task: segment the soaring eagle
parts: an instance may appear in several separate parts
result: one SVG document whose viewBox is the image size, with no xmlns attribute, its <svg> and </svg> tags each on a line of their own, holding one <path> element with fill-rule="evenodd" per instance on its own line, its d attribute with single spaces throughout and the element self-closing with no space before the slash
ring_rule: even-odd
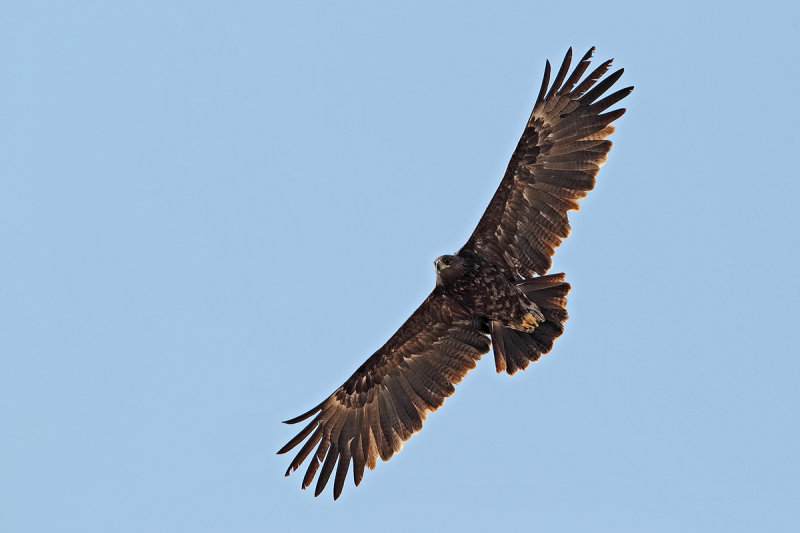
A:
<svg viewBox="0 0 800 533">
<path fill-rule="evenodd" d="M 571 288 L 562 274 L 547 274 L 555 249 L 570 232 L 567 211 L 579 209 L 578 201 L 595 186 L 595 178 L 613 143 L 605 139 L 615 130 L 611 123 L 624 114 L 625 108 L 605 111 L 631 93 L 631 86 L 601 98 L 623 73 L 622 68 L 599 81 L 611 66 L 611 60 L 602 63 L 581 81 L 593 52 L 592 47 L 568 75 L 573 50 L 568 51 L 553 83 L 549 86 L 550 64 L 546 63 L 543 81 L 532 112 L 500 184 L 472 235 L 456 254 L 435 259 L 436 283 L 432 293 L 385 344 L 366 360 L 340 388 L 313 409 L 284 423 L 294 424 L 313 417 L 309 424 L 277 453 L 282 454 L 305 441 L 286 471 L 287 476 L 312 455 L 301 486 L 307 488 L 319 470 L 314 496 L 320 495 L 335 468 L 333 496 L 339 498 L 351 461 L 355 486 L 361 482 L 366 466 L 374 470 L 378 457 L 385 461 L 401 450 L 404 442 L 420 429 L 428 413 L 437 410 L 479 358 L 492 348 L 497 372 L 513 374 L 550 351 L 567 318 L 565 297 Z"/>
</svg>

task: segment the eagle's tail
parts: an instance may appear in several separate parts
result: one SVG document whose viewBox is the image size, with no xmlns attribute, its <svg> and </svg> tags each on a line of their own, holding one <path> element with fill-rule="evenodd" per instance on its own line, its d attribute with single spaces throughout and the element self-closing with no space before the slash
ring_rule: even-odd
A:
<svg viewBox="0 0 800 533">
<path fill-rule="evenodd" d="M 491 326 L 492 343 L 497 373 L 505 371 L 510 375 L 528 366 L 529 362 L 538 360 L 541 355 L 550 351 L 556 338 L 563 334 L 563 324 L 568 316 L 566 309 L 566 296 L 570 289 L 570 285 L 564 281 L 564 273 L 559 273 L 539 277 L 521 282 L 518 286 L 532 302 L 538 306 L 545 318 L 544 322 L 538 325 L 532 333 L 506 328 L 495 322 Z"/>
</svg>

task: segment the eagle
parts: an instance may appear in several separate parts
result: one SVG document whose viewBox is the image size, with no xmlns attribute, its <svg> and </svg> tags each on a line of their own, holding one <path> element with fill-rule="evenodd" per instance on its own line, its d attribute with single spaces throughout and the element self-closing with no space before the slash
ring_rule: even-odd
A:
<svg viewBox="0 0 800 533">
<path fill-rule="evenodd" d="M 593 46 L 569 73 L 573 50 L 569 48 L 551 86 L 551 66 L 547 60 L 542 83 L 530 116 L 498 188 L 466 244 L 455 254 L 435 258 L 436 283 L 431 293 L 390 339 L 361 365 L 340 387 L 314 408 L 284 423 L 295 424 L 314 417 L 299 433 L 277 452 L 283 454 L 304 442 L 285 473 L 286 477 L 310 457 L 301 488 L 309 487 L 318 472 L 314 496 L 320 495 L 334 471 L 333 498 L 339 498 L 351 463 L 354 483 L 359 486 L 366 468 L 375 469 L 378 457 L 387 462 L 421 426 L 429 413 L 437 410 L 479 358 L 492 348 L 497 372 L 512 375 L 550 351 L 556 338 L 562 334 L 567 315 L 566 296 L 570 289 L 563 273 L 548 274 L 555 249 L 570 232 L 567 211 L 579 209 L 578 201 L 593 188 L 599 168 L 605 163 L 612 144 L 607 138 L 614 130 L 612 123 L 626 112 L 624 108 L 606 111 L 633 91 L 630 86 L 605 95 L 624 73 L 622 68 L 605 77 L 613 60 L 604 61 L 584 78 L 594 51 Z"/>
</svg>

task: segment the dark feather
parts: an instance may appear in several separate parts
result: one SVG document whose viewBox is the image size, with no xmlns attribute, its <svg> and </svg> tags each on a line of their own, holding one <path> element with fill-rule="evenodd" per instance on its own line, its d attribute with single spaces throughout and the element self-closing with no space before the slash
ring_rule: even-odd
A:
<svg viewBox="0 0 800 533">
<path fill-rule="evenodd" d="M 351 453 L 348 445 L 347 447 L 343 449 L 340 453 L 339 459 L 334 480 L 334 499 L 337 499 L 341 493 L 350 463 Z"/>
<path fill-rule="evenodd" d="M 590 60 L 595 50 L 595 47 L 591 47 L 582 58 L 567 81 L 558 93 L 558 95 L 568 94 L 571 93 L 575 85 L 583 75 L 590 64 Z"/>
<path fill-rule="evenodd" d="M 547 99 L 552 98 L 560 87 L 568 71 L 571 62 L 572 54 L 572 48 L 570 47 L 567 52 L 558 73 L 546 98 Z"/>
<path fill-rule="evenodd" d="M 305 475 L 304 476 L 302 484 L 302 488 L 304 489 L 310 485 L 314 477 L 322 459 L 324 458 L 330 446 L 330 441 L 327 439 L 322 439 L 316 452 L 312 457 Z"/>
<path fill-rule="evenodd" d="M 322 438 L 322 429 L 315 424 L 312 427 L 312 430 L 315 426 L 317 429 L 312 436 L 300 450 L 290 465 L 285 474 L 287 477 L 292 471 L 296 470 Z M 290 449 L 297 444 L 295 443 L 287 449 Z"/>
<path fill-rule="evenodd" d="M 607 60 L 590 73 L 571 93 L 571 98 L 578 99 L 588 90 L 593 86 L 596 81 L 606 73 L 612 64 L 612 60 Z"/>
<path fill-rule="evenodd" d="M 321 470 L 317 479 L 317 482 L 315 490 L 315 496 L 318 496 L 323 490 L 332 472 L 338 458 L 338 454 L 335 446 L 331 445 L 329 449 L 325 460 Z"/>
<path fill-rule="evenodd" d="M 546 60 L 545 69 L 539 93 L 537 97 L 537 101 L 541 100 L 543 99 L 549 83 L 549 79 L 550 75 L 551 67 L 549 60 Z"/>
<path fill-rule="evenodd" d="M 590 104 L 595 101 L 598 97 L 604 93 L 622 76 L 624 69 L 619 69 L 601 81 L 589 91 L 579 99 L 579 100 L 582 105 L 586 104 Z M 609 61 L 609 67 L 611 62 Z"/>
<path fill-rule="evenodd" d="M 627 96 L 633 91 L 633 87 L 627 87 L 617 91 L 606 97 L 591 104 L 587 109 L 588 112 L 593 113 L 599 113 L 620 101 Z"/>
</svg>

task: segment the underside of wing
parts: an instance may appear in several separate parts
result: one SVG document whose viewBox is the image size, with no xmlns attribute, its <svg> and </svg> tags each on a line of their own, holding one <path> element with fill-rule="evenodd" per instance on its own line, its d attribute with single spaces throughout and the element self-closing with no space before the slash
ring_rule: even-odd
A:
<svg viewBox="0 0 800 533">
<path fill-rule="evenodd" d="M 277 453 L 284 453 L 305 441 L 286 472 L 287 476 L 311 456 L 302 484 L 303 489 L 310 485 L 319 470 L 314 496 L 320 495 L 334 470 L 334 499 L 340 495 L 351 461 L 354 481 L 357 486 L 363 477 L 365 465 L 374 470 L 378 456 L 385 461 L 402 448 L 404 442 L 420 429 L 428 413 L 436 410 L 454 391 L 454 387 L 489 349 L 488 324 L 462 308 L 437 288 L 388 341 L 374 354 L 340 387 L 329 397 L 313 409 L 285 423 L 295 424 L 314 416 L 306 427 Z"/>
<path fill-rule="evenodd" d="M 476 251 L 502 269 L 516 276 L 527 277 L 544 274 L 551 268 L 553 251 L 570 232 L 567 211 L 579 209 L 578 201 L 594 187 L 597 173 L 606 160 L 612 143 L 606 139 L 614 130 L 612 122 L 624 114 L 625 108 L 605 111 L 629 94 L 633 88 L 628 87 L 603 96 L 623 73 L 622 68 L 601 80 L 611 65 L 611 60 L 602 63 L 581 81 L 590 63 L 593 47 L 584 56 L 568 76 L 573 50 L 568 51 L 552 85 L 549 85 L 550 63 L 546 64 L 542 85 L 533 110 L 499 187 L 465 247 Z"/>
</svg>

